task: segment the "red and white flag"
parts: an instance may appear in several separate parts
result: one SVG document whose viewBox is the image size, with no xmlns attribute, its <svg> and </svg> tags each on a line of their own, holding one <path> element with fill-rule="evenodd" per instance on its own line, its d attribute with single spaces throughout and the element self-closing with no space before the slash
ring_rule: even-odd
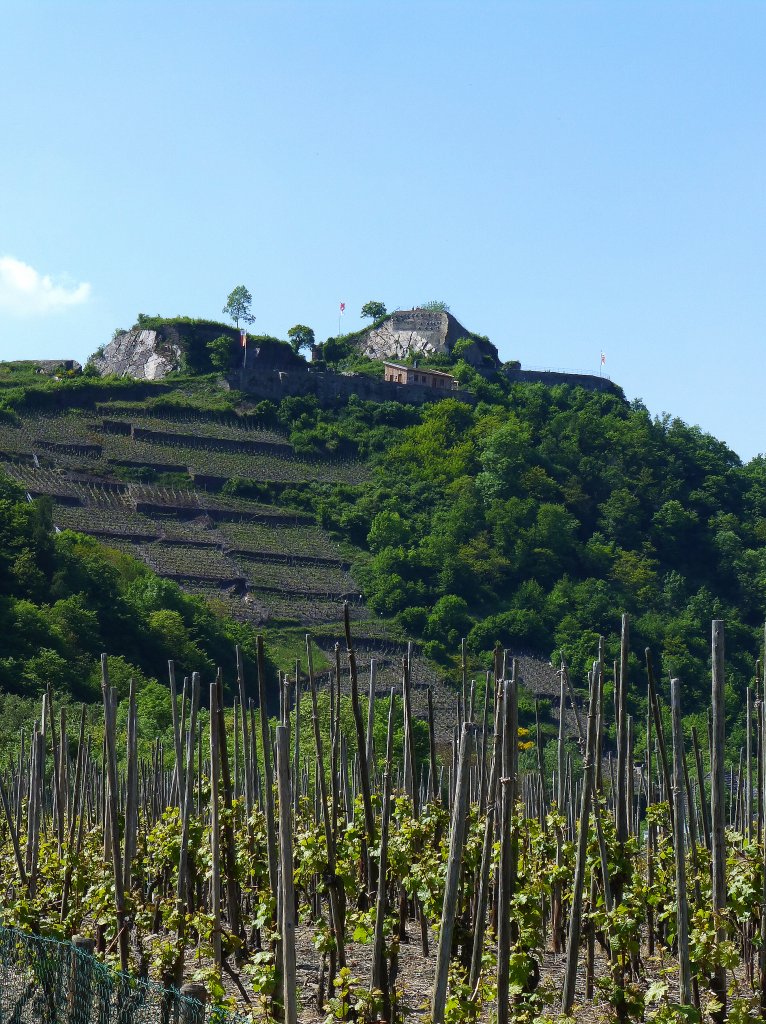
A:
<svg viewBox="0 0 766 1024">
<path fill-rule="evenodd" d="M 601 354 L 600 361 L 603 366 L 606 362 L 606 357 L 605 355 L 602 351 Z"/>
<path fill-rule="evenodd" d="M 339 308 L 340 316 L 344 315 L 345 311 L 345 306 L 346 306 L 345 302 L 340 302 Z"/>
<path fill-rule="evenodd" d="M 247 339 L 247 333 L 244 329 L 240 330 L 241 342 L 241 346 L 246 349 Z"/>
</svg>

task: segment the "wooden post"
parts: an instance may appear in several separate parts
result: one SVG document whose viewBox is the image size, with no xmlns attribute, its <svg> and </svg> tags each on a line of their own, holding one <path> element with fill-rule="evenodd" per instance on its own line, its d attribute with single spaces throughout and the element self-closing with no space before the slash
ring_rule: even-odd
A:
<svg viewBox="0 0 766 1024">
<path fill-rule="evenodd" d="M 430 790 L 430 799 L 434 802 L 441 803 L 440 781 L 437 772 L 434 719 L 433 704 L 433 696 L 432 687 L 429 686 L 427 690 L 428 723 L 429 735 L 429 768 Z"/>
<path fill-rule="evenodd" d="M 391 799 L 391 769 L 393 749 L 395 700 L 395 692 L 392 688 L 390 698 L 385 763 L 383 781 L 381 832 L 379 853 L 377 897 L 370 987 L 371 991 L 377 990 L 383 992 L 383 1014 L 385 1020 L 391 1020 L 390 1011 L 390 994 L 386 975 L 384 927 L 387 904 L 387 862 Z"/>
<path fill-rule="evenodd" d="M 338 880 L 335 873 L 335 839 L 330 811 L 328 806 L 322 738 L 320 727 L 316 686 L 313 669 L 313 656 L 311 638 L 306 635 L 307 667 L 312 705 L 312 721 L 318 767 L 317 774 L 324 826 L 327 851 L 328 873 L 330 880 L 328 887 L 328 897 L 330 905 L 330 915 L 336 944 L 339 968 L 345 966 L 345 932 L 343 909 L 338 888 Z"/>
<path fill-rule="evenodd" d="M 451 957 L 452 940 L 458 901 L 460 876 L 466 819 L 468 808 L 468 785 L 470 762 L 472 756 L 474 727 L 464 723 L 461 735 L 454 808 L 453 812 L 442 915 L 438 947 L 431 1017 L 432 1024 L 443 1024 L 446 1004 L 449 966 Z"/>
<path fill-rule="evenodd" d="M 614 682 L 618 685 L 617 700 L 617 780 L 616 803 L 616 826 L 618 843 L 625 844 L 629 834 L 628 819 L 626 776 L 628 739 L 627 736 L 627 671 L 629 636 L 629 616 L 623 613 L 622 620 L 619 672 Z M 619 893 L 616 893 L 619 902 Z"/>
<path fill-rule="evenodd" d="M 177 701 L 177 690 L 174 660 L 168 660 L 168 668 L 171 703 L 171 710 L 174 744 L 175 766 L 173 780 L 173 792 L 172 799 L 177 799 L 180 809 L 184 791 L 182 772 L 183 768 L 183 752 L 181 726 L 179 719 Z"/>
<path fill-rule="evenodd" d="M 221 928 L 221 911 L 220 906 L 221 884 L 219 812 L 219 740 L 218 709 L 218 689 L 216 683 L 211 682 L 209 694 L 210 725 L 209 734 L 210 769 L 210 813 L 211 835 L 211 881 L 210 890 L 211 910 L 213 921 L 212 944 L 215 963 L 220 970 L 222 963 Z"/>
<path fill-rule="evenodd" d="M 295 661 L 295 680 L 294 684 L 295 700 L 294 754 L 292 782 L 293 794 L 293 808 L 296 821 L 299 813 L 300 783 L 300 745 L 301 713 L 300 660 Z"/>
<path fill-rule="evenodd" d="M 265 777 L 264 790 L 264 800 L 266 817 L 269 878 L 271 890 L 276 900 L 278 888 L 278 873 L 273 788 L 274 784 L 271 753 L 271 742 L 267 706 L 265 657 L 264 653 L 263 638 L 260 634 L 256 637 L 260 723 Z"/>
<path fill-rule="evenodd" d="M 414 815 L 417 819 L 419 809 L 418 804 L 416 764 L 415 759 L 413 723 L 411 700 L 411 670 L 412 660 L 410 643 L 403 667 L 403 694 L 405 745 L 405 787 L 412 800 Z"/>
<path fill-rule="evenodd" d="M 370 672 L 368 698 L 367 723 L 367 755 L 368 769 L 374 774 L 375 751 L 374 747 L 375 693 L 377 670 L 377 664 L 376 659 L 372 658 L 370 662 Z"/>
<path fill-rule="evenodd" d="M 497 800 L 497 787 L 501 766 L 503 733 L 502 726 L 505 704 L 504 693 L 501 686 L 495 706 L 495 717 L 492 759 L 488 787 L 487 805 L 478 892 L 476 900 L 474 918 L 474 938 L 469 983 L 472 991 L 476 992 L 480 977 L 486 922 L 493 840 L 495 833 L 495 816 Z"/>
<path fill-rule="evenodd" d="M 102 691 L 104 706 L 106 761 L 109 791 L 108 810 L 111 835 L 111 848 L 115 895 L 115 902 L 121 969 L 126 973 L 129 969 L 129 949 L 125 906 L 123 865 L 120 844 L 120 834 L 118 812 L 118 792 L 116 746 L 115 738 L 116 710 L 113 691 L 109 684 L 107 658 L 104 653 L 101 660 L 102 668 Z"/>
<path fill-rule="evenodd" d="M 591 685 L 582 789 L 577 851 L 573 884 L 570 923 L 567 942 L 567 958 L 562 997 L 562 1010 L 565 1015 L 570 1015 L 574 1001 L 578 961 L 579 945 L 582 923 L 582 901 L 585 877 L 589 819 L 590 815 L 596 732 L 596 714 L 599 686 L 599 681 L 594 680 Z"/>
<path fill-rule="evenodd" d="M 357 667 L 355 653 L 353 647 L 350 626 L 350 615 L 348 602 L 344 602 L 344 625 L 351 684 L 351 700 L 356 732 L 357 746 L 357 751 L 363 800 L 367 846 L 369 850 L 373 850 L 375 843 L 375 820 L 372 805 L 370 782 L 370 777 L 367 758 L 367 740 L 359 702 Z M 368 879 L 368 884 L 372 885 L 375 879 Z"/>
<path fill-rule="evenodd" d="M 725 941 L 726 931 L 723 919 L 727 901 L 726 879 L 725 820 L 725 770 L 724 759 L 725 737 L 725 679 L 724 656 L 724 624 L 722 620 L 712 620 L 712 735 L 711 758 L 711 833 L 712 855 L 712 908 L 716 923 L 718 943 Z M 726 971 L 724 967 L 719 967 L 714 970 L 711 987 L 722 1008 L 711 1016 L 720 1024 L 726 1020 Z"/>
<path fill-rule="evenodd" d="M 178 923 L 177 958 L 174 973 L 176 984 L 180 985 L 183 979 L 185 928 L 185 916 L 188 909 L 189 897 L 188 887 L 189 879 L 188 847 L 191 816 L 193 812 L 194 794 L 194 766 L 195 744 L 197 732 L 197 716 L 200 693 L 200 674 L 195 672 L 192 676 L 190 704 L 190 719 L 186 742 L 186 765 L 183 773 L 184 789 L 182 797 L 182 817 L 176 904 Z"/>
<path fill-rule="evenodd" d="M 680 976 L 680 1003 L 686 1005 L 692 1005 L 692 986 L 689 943 L 689 921 L 686 885 L 685 850 L 685 794 L 683 738 L 681 720 L 680 681 L 674 677 L 671 681 L 671 699 L 673 750 L 673 796 L 675 808 L 674 850 L 675 856 L 677 907 L 677 935 Z"/>
<path fill-rule="evenodd" d="M 181 1004 L 180 1024 L 204 1024 L 208 995 L 205 986 L 199 983 L 187 983 L 180 987 L 180 994 L 185 1001 Z"/>
<path fill-rule="evenodd" d="M 71 972 L 68 1005 L 69 1020 L 74 1024 L 78 1021 L 91 1019 L 91 1010 L 93 983 L 93 956 L 96 944 L 95 939 L 76 934 L 72 939 L 74 950 L 71 960 Z"/>
<path fill-rule="evenodd" d="M 705 847 L 710 850 L 711 844 L 711 833 L 709 813 L 709 805 L 706 797 L 703 768 L 700 748 L 696 729 L 693 725 L 691 730 L 698 787 L 700 801 L 701 815 L 701 820 Z"/>
<path fill-rule="evenodd" d="M 279 805 L 279 830 L 282 897 L 281 901 L 282 971 L 284 1014 L 284 1024 L 297 1024 L 297 993 L 295 939 L 295 899 L 294 888 L 291 807 L 289 729 L 281 724 L 276 730 L 277 774 Z"/>
<path fill-rule="evenodd" d="M 752 810 L 753 806 L 752 791 L 752 733 L 753 699 L 752 689 L 748 687 L 746 694 L 746 740 L 744 794 L 744 801 L 745 813 L 743 831 L 748 841 L 752 841 L 753 836 L 752 823 Z"/>
<path fill-rule="evenodd" d="M 124 889 L 129 892 L 131 885 L 131 869 L 137 846 L 138 812 L 138 764 L 136 694 L 135 680 L 131 676 L 130 683 L 127 734 L 126 762 L 127 766 L 126 779 L 124 860 Z"/>
<path fill-rule="evenodd" d="M 650 702 L 657 741 L 660 763 L 664 785 L 663 799 L 668 800 L 671 823 L 671 829 L 673 826 L 673 805 L 670 799 L 671 785 L 670 770 L 668 760 L 658 696 L 656 690 L 652 659 L 650 649 L 646 647 L 645 654 Z"/>
<path fill-rule="evenodd" d="M 251 758 L 250 733 L 248 726 L 248 705 L 245 690 L 244 667 L 241 649 L 238 645 L 235 649 L 237 672 L 237 681 L 240 707 L 241 711 L 241 742 L 244 767 L 244 782 L 246 811 L 248 834 L 252 837 L 251 817 L 253 812 L 254 795 L 253 790 L 253 771 Z"/>
<path fill-rule="evenodd" d="M 236 870 L 236 857 L 231 778 L 229 764 L 224 707 L 223 684 L 222 674 L 219 668 L 216 678 L 217 700 L 217 722 L 219 734 L 218 748 L 222 782 L 225 814 L 223 827 L 225 843 L 224 858 L 227 907 L 229 923 L 232 933 L 236 936 L 240 936 L 240 888 Z"/>
<path fill-rule="evenodd" d="M 498 874 L 497 983 L 497 1024 L 509 1024 L 509 979 L 511 944 L 510 900 L 514 890 L 513 817 L 516 799 L 514 769 L 515 752 L 518 740 L 514 711 L 515 696 L 513 680 L 503 680 L 503 715 L 502 768 L 500 810 L 500 858 Z"/>
</svg>

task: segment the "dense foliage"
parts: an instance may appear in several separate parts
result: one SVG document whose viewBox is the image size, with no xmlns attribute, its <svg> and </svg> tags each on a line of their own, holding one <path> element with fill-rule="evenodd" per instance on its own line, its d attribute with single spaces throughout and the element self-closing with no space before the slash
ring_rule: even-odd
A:
<svg viewBox="0 0 766 1024">
<path fill-rule="evenodd" d="M 37 693 L 49 683 L 57 690 L 88 701 L 99 695 L 98 657 L 103 651 L 109 652 L 111 678 L 121 697 L 126 694 L 130 676 L 147 685 L 164 661 L 175 658 L 180 676 L 195 670 L 213 674 L 217 665 L 231 664 L 234 644 L 241 644 L 252 669 L 253 631 L 224 617 L 217 617 L 203 600 L 184 594 L 177 585 L 156 575 L 143 564 L 118 551 L 106 548 L 89 538 L 67 531 L 54 534 L 48 500 L 27 501 L 22 491 L 0 475 L 0 631 L 4 637 L 0 660 L 0 692 L 22 696 Z"/>
<path fill-rule="evenodd" d="M 322 410 L 313 399 L 286 399 L 274 416 L 299 446 L 327 451 L 350 444 L 376 467 L 376 483 L 354 491 L 316 487 L 300 496 L 322 523 L 366 550 L 355 567 L 369 602 L 379 613 L 395 617 L 406 631 L 424 641 L 431 656 L 444 661 L 464 636 L 475 653 L 490 650 L 496 641 L 546 654 L 563 653 L 581 679 L 597 634 L 613 634 L 619 611 L 633 614 L 633 650 L 651 646 L 664 674 L 680 675 L 693 692 L 704 692 L 707 653 L 704 638 L 711 617 L 723 617 L 739 651 L 751 651 L 734 660 L 733 677 L 739 686 L 752 673 L 764 611 L 763 590 L 766 573 L 766 461 L 760 456 L 745 466 L 725 444 L 673 417 L 652 418 L 641 402 L 628 403 L 616 396 L 562 386 L 512 385 L 475 378 L 482 399 L 474 406 L 449 399 L 421 407 L 353 402 L 340 409 Z"/>
</svg>

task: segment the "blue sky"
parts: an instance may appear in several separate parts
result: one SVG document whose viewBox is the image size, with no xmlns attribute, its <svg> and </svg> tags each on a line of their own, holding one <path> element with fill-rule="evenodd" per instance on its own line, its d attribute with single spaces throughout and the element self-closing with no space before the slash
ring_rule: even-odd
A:
<svg viewBox="0 0 766 1024">
<path fill-rule="evenodd" d="M 359 307 L 372 297 L 398 308 L 443 298 L 467 328 L 489 335 L 504 356 L 528 366 L 597 370 L 602 349 L 608 374 L 655 413 L 670 412 L 721 437 L 746 459 L 766 449 L 761 371 L 766 325 L 763 242 L 766 237 L 766 74 L 763 56 L 766 5 L 760 2 L 461 2 L 327 0 L 232 3 L 0 1 L 0 358 L 86 356 L 142 312 L 218 317 L 230 289 L 244 282 L 254 295 L 255 330 L 283 336 L 295 322 L 310 324 L 320 340 L 337 331 L 338 301 L 346 301 L 345 329 L 357 328 Z"/>
</svg>

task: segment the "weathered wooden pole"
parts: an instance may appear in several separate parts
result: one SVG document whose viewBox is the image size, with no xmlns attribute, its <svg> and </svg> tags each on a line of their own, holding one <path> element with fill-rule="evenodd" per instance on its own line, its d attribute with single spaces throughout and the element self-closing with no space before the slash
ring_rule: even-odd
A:
<svg viewBox="0 0 766 1024">
<path fill-rule="evenodd" d="M 297 992 L 295 938 L 295 897 L 294 888 L 291 807 L 289 729 L 281 724 L 276 730 L 277 774 L 279 809 L 280 874 L 282 890 L 281 908 L 282 968 L 284 1024 L 297 1024 Z"/>
<path fill-rule="evenodd" d="M 102 691 L 104 706 L 106 765 L 109 791 L 108 808 L 111 836 L 111 849 L 115 895 L 115 902 L 121 969 L 126 973 L 129 969 L 129 952 L 124 887 L 123 863 L 121 853 L 118 802 L 117 762 L 115 733 L 116 717 L 115 696 L 109 682 L 107 657 L 104 653 L 101 658 L 102 676 Z"/>
<path fill-rule="evenodd" d="M 439 938 L 431 1013 L 432 1024 L 443 1024 L 445 1012 L 453 933 L 458 902 L 460 874 L 468 808 L 468 787 L 470 763 L 473 750 L 473 735 L 476 728 L 464 722 L 461 733 L 454 808 L 453 812 L 441 923 Z"/>
<path fill-rule="evenodd" d="M 471 990 L 475 992 L 479 983 L 486 925 L 486 913 L 488 902 L 493 841 L 495 833 L 495 816 L 497 800 L 497 785 L 501 767 L 503 734 L 502 725 L 505 706 L 504 693 L 502 689 L 495 704 L 495 730 L 493 740 L 493 750 L 489 780 L 485 827 L 479 881 L 479 887 L 475 905 L 474 924 L 474 938 L 469 983 Z"/>
<path fill-rule="evenodd" d="M 500 856 L 498 876 L 497 981 L 497 1024 L 507 1024 L 509 1017 L 509 982 L 512 935 L 511 931 L 510 902 L 515 886 L 514 872 L 515 864 L 513 821 L 516 799 L 515 759 L 517 744 L 517 729 L 515 720 L 516 700 L 515 679 L 504 680 L 503 713 L 502 767 L 500 807 Z"/>
<path fill-rule="evenodd" d="M 317 760 L 317 778 L 326 840 L 328 873 L 330 881 L 328 888 L 328 898 L 330 906 L 330 914 L 337 952 L 339 968 L 345 967 L 345 932 L 343 907 L 338 887 L 338 881 L 335 871 L 336 862 L 335 855 L 335 838 L 330 810 L 328 805 L 322 737 L 320 727 L 317 694 L 313 668 L 313 653 L 310 635 L 306 635 L 307 669 L 312 705 L 312 722 Z"/>
<path fill-rule="evenodd" d="M 671 829 L 673 826 L 673 805 L 670 799 L 671 784 L 670 771 L 664 735 L 664 731 L 655 681 L 652 658 L 650 648 L 645 648 L 645 655 L 650 702 L 658 748 L 659 758 L 664 786 L 663 799 L 668 800 L 671 823 Z"/>
<path fill-rule="evenodd" d="M 294 684 L 295 700 L 294 754 L 292 783 L 293 791 L 293 809 L 296 820 L 299 812 L 301 765 L 300 751 L 301 735 L 301 693 L 300 678 L 301 674 L 300 661 L 296 659 L 295 666 L 295 680 Z"/>
<path fill-rule="evenodd" d="M 367 742 L 366 750 L 367 754 L 368 769 L 374 774 L 375 758 L 374 733 L 375 711 L 377 667 L 377 662 L 375 658 L 371 658 L 370 663 L 370 670 L 368 696 L 367 721 L 367 728 L 366 732 Z"/>
<path fill-rule="evenodd" d="M 218 719 L 218 689 L 215 682 L 211 682 L 209 693 L 210 724 L 209 733 L 210 775 L 210 814 L 211 836 L 211 872 L 210 895 L 213 924 L 211 941 L 215 963 L 220 970 L 222 963 L 221 924 L 221 910 L 220 906 L 221 888 L 220 841 L 219 818 L 219 741 L 220 737 Z"/>
<path fill-rule="evenodd" d="M 725 683 L 724 624 L 722 620 L 712 620 L 712 734 L 711 757 L 711 834 L 712 856 L 712 908 L 715 919 L 718 943 L 726 940 L 726 930 L 723 918 L 727 904 L 725 830 L 725 767 L 724 760 L 725 738 Z M 726 967 L 715 967 L 710 985 L 721 1008 L 710 1016 L 721 1024 L 726 1020 Z"/>
<path fill-rule="evenodd" d="M 593 680 L 591 684 L 583 775 L 578 839 L 566 955 L 567 957 L 562 997 L 562 1009 L 565 1015 L 570 1015 L 574 1001 L 578 962 L 579 946 L 582 924 L 582 905 L 586 866 L 588 830 L 590 816 L 596 733 L 596 715 L 599 687 L 599 680 Z"/>
<path fill-rule="evenodd" d="M 370 851 L 374 848 L 376 839 L 375 821 L 372 804 L 370 777 L 367 758 L 367 740 L 359 701 L 357 668 L 350 627 L 350 614 L 348 602 L 344 602 L 344 626 L 351 685 L 351 701 L 356 733 L 360 778 L 363 800 L 367 846 Z M 372 885 L 375 879 L 368 879 L 368 884 Z"/>
<path fill-rule="evenodd" d="M 752 841 L 753 835 L 752 823 L 753 825 L 752 814 L 753 803 L 752 794 L 752 734 L 753 700 L 752 689 L 748 687 L 746 693 L 746 741 L 745 764 L 744 797 L 745 814 L 743 831 L 748 841 Z"/>
<path fill-rule="evenodd" d="M 673 746 L 673 798 L 675 806 L 674 850 L 675 856 L 677 906 L 676 926 L 680 975 L 680 1002 L 684 1005 L 692 1005 L 692 985 L 689 940 L 689 918 L 686 885 L 685 844 L 685 826 L 686 822 L 683 736 L 681 718 L 680 681 L 675 677 L 671 682 L 671 703 Z"/>
<path fill-rule="evenodd" d="M 626 777 L 628 740 L 627 731 L 627 676 L 629 637 L 629 616 L 623 613 L 622 619 L 619 672 L 616 674 L 615 683 L 618 687 L 617 702 L 617 780 L 616 803 L 616 829 L 618 842 L 624 844 L 629 836 Z M 617 891 L 618 903 L 621 896 Z"/>
<path fill-rule="evenodd" d="M 248 833 L 252 836 L 251 819 L 254 801 L 253 786 L 253 771 L 251 757 L 250 732 L 248 725 L 248 716 L 247 712 L 248 706 L 245 690 L 244 667 L 241 649 L 238 645 L 235 649 L 237 672 L 237 681 L 240 707 L 241 711 L 241 741 L 244 766 L 244 784 L 246 813 Z M 250 844 L 252 848 L 252 838 Z"/>
<path fill-rule="evenodd" d="M 709 806 L 705 789 L 705 779 L 700 748 L 697 735 L 696 726 L 692 726 L 691 731 L 701 812 L 701 821 L 702 825 L 704 842 L 706 849 L 710 849 L 711 845 L 711 834 L 709 812 Z"/>
<path fill-rule="evenodd" d="M 390 1020 L 390 996 L 386 974 L 384 925 L 387 906 L 387 865 L 392 783 L 391 768 L 393 752 L 395 692 L 392 688 L 390 699 L 383 785 L 380 845 L 379 849 L 378 880 L 370 991 L 377 990 L 383 992 L 383 1020 Z"/>
<path fill-rule="evenodd" d="M 179 720 L 177 701 L 177 689 L 174 660 L 168 660 L 169 683 L 171 702 L 171 710 L 174 746 L 175 764 L 173 780 L 173 795 L 172 799 L 177 800 L 180 809 L 184 791 L 182 774 L 183 770 L 183 754 L 181 724 Z"/>
<path fill-rule="evenodd" d="M 264 784 L 264 800 L 267 830 L 267 845 L 269 876 L 271 890 L 276 900 L 278 889 L 278 868 L 274 805 L 274 783 L 271 752 L 271 741 L 267 705 L 265 656 L 264 652 L 263 637 L 259 634 L 256 639 L 257 649 L 257 663 L 260 722 L 265 779 Z"/>
<path fill-rule="evenodd" d="M 189 726 L 186 738 L 186 761 L 183 779 L 181 834 L 177 888 L 177 916 L 178 924 L 177 957 L 174 974 L 176 985 L 180 985 L 183 979 L 183 974 L 185 943 L 185 924 L 189 901 L 189 862 L 188 853 L 190 826 L 194 807 L 194 780 L 195 744 L 197 733 L 197 716 L 200 694 L 200 675 L 196 671 L 192 676 L 190 702 L 190 713 Z"/>
</svg>

